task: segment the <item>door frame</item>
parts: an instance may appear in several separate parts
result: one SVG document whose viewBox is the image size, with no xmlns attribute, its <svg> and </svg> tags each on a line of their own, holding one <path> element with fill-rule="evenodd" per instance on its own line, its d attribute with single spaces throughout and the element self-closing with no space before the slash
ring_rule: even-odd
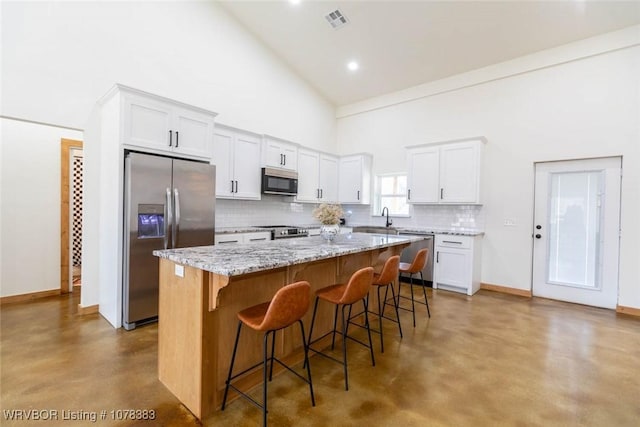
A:
<svg viewBox="0 0 640 427">
<path fill-rule="evenodd" d="M 537 161 L 533 162 L 533 205 L 531 229 L 531 246 L 532 250 L 531 255 L 531 284 L 530 291 L 532 297 L 535 297 L 534 288 L 535 253 L 535 240 L 534 236 L 536 233 L 536 181 L 537 165 L 547 163 L 557 163 L 579 161 L 597 160 L 604 159 L 620 159 L 620 173 L 619 200 L 620 206 L 618 212 L 618 239 L 617 243 L 618 251 L 617 267 L 616 288 L 616 301 L 618 300 L 620 293 L 620 245 L 621 241 L 620 237 L 622 209 L 622 181 L 624 158 L 622 155 L 611 155 L 609 156 L 602 156 L 582 158 L 575 158 Z M 617 311 L 618 306 L 616 302 L 616 308 L 612 308 Z M 560 300 L 566 302 L 573 303 L 575 302 Z M 541 299 L 546 297 L 537 297 Z"/>
<path fill-rule="evenodd" d="M 70 275 L 70 199 L 70 169 L 69 165 L 71 152 L 72 149 L 83 149 L 83 141 L 61 138 L 61 156 L 60 171 L 61 175 L 60 186 L 60 292 L 63 294 L 71 292 L 73 287 L 72 280 L 69 279 Z"/>
</svg>

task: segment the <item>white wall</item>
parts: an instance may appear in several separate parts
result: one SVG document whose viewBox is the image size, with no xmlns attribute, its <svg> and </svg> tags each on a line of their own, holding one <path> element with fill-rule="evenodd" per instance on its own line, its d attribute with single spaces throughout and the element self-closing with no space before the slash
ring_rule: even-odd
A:
<svg viewBox="0 0 640 427">
<path fill-rule="evenodd" d="M 3 133 L 1 210 L 2 231 L 2 296 L 58 288 L 59 270 L 59 154 L 43 148 L 43 141 L 57 143 L 68 134 L 62 127 L 84 128 L 96 103 L 116 82 L 217 112 L 219 122 L 258 133 L 265 133 L 325 151 L 335 151 L 335 110 L 331 105 L 231 18 L 214 2 L 177 2 L 1 2 L 0 32 L 2 37 L 1 114 L 12 132 L 6 138 Z M 39 223 L 37 238 L 16 239 L 14 234 L 33 218 L 18 218 L 23 205 L 31 203 L 28 199 L 35 189 L 47 195 L 38 202 L 38 211 L 51 214 L 55 230 Z M 98 289 L 93 287 L 100 273 L 92 260 L 83 260 L 83 270 L 90 269 L 83 281 L 82 306 L 97 304 L 100 298 Z M 24 122 L 5 119 L 11 118 L 54 124 L 60 127 L 43 127 L 51 131 L 44 140 Z M 37 179 L 48 187 L 20 179 L 36 165 L 47 169 L 47 178 Z M 85 216 L 93 214 L 91 203 L 99 200 L 90 193 L 99 190 L 100 184 L 85 189 Z M 35 271 L 9 265 L 13 260 L 33 262 L 33 254 L 42 257 Z M 29 153 L 29 163 L 22 169 L 16 162 L 17 151 Z M 98 238 L 99 229 L 88 227 L 83 236 L 85 240 Z M 86 158 L 85 170 L 98 167 L 91 158 Z M 100 153 L 100 149 L 85 145 L 86 152 Z M 73 138 L 82 140 L 84 136 L 76 132 Z M 32 280 L 35 274 L 48 280 Z M 10 182 L 15 192 L 6 190 Z M 23 145 L 37 139 L 37 144 Z M 44 226 L 46 233 L 39 233 Z"/>
<path fill-rule="evenodd" d="M 0 244 L 2 256 L 0 260 L 0 296 L 9 296 L 39 291 L 60 289 L 60 186 L 61 138 L 82 140 L 82 132 L 12 120 L 0 119 L 2 142 L 0 146 L 0 196 Z"/>
<path fill-rule="evenodd" d="M 531 289 L 533 186 L 534 162 L 552 160 L 622 155 L 624 163 L 622 198 L 622 229 L 620 271 L 619 306 L 640 307 L 640 268 L 639 264 L 640 210 L 640 41 L 635 41 L 620 48 L 578 59 L 572 57 L 573 46 L 565 47 L 567 55 L 560 55 L 558 50 L 536 54 L 536 58 L 523 58 L 522 64 L 547 62 L 545 66 L 529 71 L 521 68 L 518 73 L 476 83 L 462 78 L 456 85 L 421 98 L 422 91 L 417 89 L 413 98 L 410 90 L 387 99 L 397 103 L 385 106 L 379 100 L 341 109 L 343 117 L 338 120 L 338 145 L 341 152 L 368 151 L 374 153 L 374 173 L 406 171 L 404 146 L 482 135 L 488 139 L 485 149 L 483 184 L 486 196 L 483 211 L 486 233 L 483 243 L 482 282 L 522 289 Z M 516 227 L 503 227 L 504 218 L 515 218 Z M 589 41 L 598 47 L 603 39 Z M 637 26 L 632 38 L 639 39 Z M 502 71 L 499 64 L 492 71 Z M 507 70 L 515 64 L 504 65 Z M 578 45 L 582 49 L 587 41 Z M 410 100 L 396 102 L 401 98 Z"/>
<path fill-rule="evenodd" d="M 217 112 L 219 122 L 260 133 L 265 133 L 327 151 L 335 150 L 335 109 L 241 27 L 214 2 L 155 1 L 151 2 L 2 2 L 2 89 L 2 115 L 82 129 L 93 106 L 116 82 Z"/>
</svg>

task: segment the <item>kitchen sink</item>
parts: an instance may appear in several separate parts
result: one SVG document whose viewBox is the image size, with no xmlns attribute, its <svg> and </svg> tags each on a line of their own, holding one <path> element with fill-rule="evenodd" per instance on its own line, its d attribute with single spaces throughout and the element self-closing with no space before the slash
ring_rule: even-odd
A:
<svg viewBox="0 0 640 427">
<path fill-rule="evenodd" d="M 398 229 L 394 227 L 374 226 L 357 226 L 353 228 L 353 232 L 367 233 L 378 234 L 385 234 L 390 235 L 388 234 L 397 235 L 398 233 Z"/>
</svg>

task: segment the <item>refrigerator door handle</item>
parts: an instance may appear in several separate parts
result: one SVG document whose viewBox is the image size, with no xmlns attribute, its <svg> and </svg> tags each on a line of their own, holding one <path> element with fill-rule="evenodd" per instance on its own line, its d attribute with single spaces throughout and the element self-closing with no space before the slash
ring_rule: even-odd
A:
<svg viewBox="0 0 640 427">
<path fill-rule="evenodd" d="M 173 224 L 172 243 L 172 247 L 177 248 L 179 235 L 180 217 L 180 209 L 179 192 L 177 188 L 174 188 L 174 199 L 175 219 Z"/>
<path fill-rule="evenodd" d="M 172 222 L 171 196 L 170 188 L 166 188 L 165 212 L 164 231 L 164 249 L 168 249 L 169 241 L 169 226 Z"/>
</svg>

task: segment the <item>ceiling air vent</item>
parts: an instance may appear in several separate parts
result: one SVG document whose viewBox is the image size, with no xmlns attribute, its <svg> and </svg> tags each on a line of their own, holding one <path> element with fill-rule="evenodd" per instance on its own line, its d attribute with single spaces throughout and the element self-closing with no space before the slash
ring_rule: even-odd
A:
<svg viewBox="0 0 640 427">
<path fill-rule="evenodd" d="M 344 16 L 340 10 L 337 9 L 325 15 L 325 18 L 332 27 L 332 28 L 336 29 L 340 28 L 349 22 L 345 16 Z"/>
</svg>

